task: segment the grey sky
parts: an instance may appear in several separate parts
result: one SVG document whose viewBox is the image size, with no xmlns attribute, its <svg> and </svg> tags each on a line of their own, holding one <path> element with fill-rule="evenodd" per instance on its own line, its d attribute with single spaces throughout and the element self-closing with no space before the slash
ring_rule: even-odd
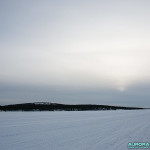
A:
<svg viewBox="0 0 150 150">
<path fill-rule="evenodd" d="M 150 22 L 149 18 L 150 14 L 150 1 L 148 0 L 92 0 L 58 0 L 54 1 L 50 0 L 1 0 L 0 3 L 0 88 L 0 104 L 17 103 L 33 101 L 55 101 L 63 103 L 89 103 L 140 106 L 150 106 L 149 98 L 150 98 L 149 90 L 150 82 Z"/>
</svg>

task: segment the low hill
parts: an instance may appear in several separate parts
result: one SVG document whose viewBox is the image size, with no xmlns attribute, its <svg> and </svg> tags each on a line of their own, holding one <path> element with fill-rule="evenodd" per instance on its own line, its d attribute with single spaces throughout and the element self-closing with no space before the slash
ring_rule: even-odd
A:
<svg viewBox="0 0 150 150">
<path fill-rule="evenodd" d="M 95 110 L 115 110 L 119 109 L 126 110 L 143 109 L 145 108 L 131 107 L 114 106 L 104 105 L 87 104 L 76 104 L 78 105 L 64 104 L 55 103 L 45 102 L 37 102 L 35 103 L 30 103 L 16 104 L 10 105 L 0 106 L 0 110 L 3 111 L 78 111 Z"/>
</svg>

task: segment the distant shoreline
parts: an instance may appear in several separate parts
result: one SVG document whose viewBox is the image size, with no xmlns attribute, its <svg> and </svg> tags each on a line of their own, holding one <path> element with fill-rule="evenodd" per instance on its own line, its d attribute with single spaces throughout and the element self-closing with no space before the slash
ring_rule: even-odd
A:
<svg viewBox="0 0 150 150">
<path fill-rule="evenodd" d="M 118 109 L 125 110 L 132 110 L 143 109 L 147 109 L 149 108 L 132 107 L 115 106 L 108 105 L 104 105 L 88 104 L 61 104 L 57 103 L 43 102 L 36 102 L 34 103 L 28 103 L 16 104 L 0 106 L 0 111 L 31 111 L 85 111 L 92 110 L 96 111 L 101 110 L 120 110 Z"/>
</svg>

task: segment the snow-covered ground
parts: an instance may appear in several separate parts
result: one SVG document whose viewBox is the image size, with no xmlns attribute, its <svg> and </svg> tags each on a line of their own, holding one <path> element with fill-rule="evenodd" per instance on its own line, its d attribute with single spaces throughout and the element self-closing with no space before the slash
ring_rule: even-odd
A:
<svg viewBox="0 0 150 150">
<path fill-rule="evenodd" d="M 131 111 L 123 110 L 119 110 L 115 111 L 80 111 L 82 112 L 77 111 L 67 112 L 68 111 L 52 112 L 0 112 L 0 150 L 126 150 L 129 142 L 150 142 L 150 110 L 129 110 Z"/>
</svg>

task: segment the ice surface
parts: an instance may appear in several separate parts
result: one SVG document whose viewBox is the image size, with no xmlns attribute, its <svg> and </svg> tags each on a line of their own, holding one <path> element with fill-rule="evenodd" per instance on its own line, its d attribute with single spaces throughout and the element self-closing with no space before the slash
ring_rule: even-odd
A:
<svg viewBox="0 0 150 150">
<path fill-rule="evenodd" d="M 128 142 L 150 142 L 150 110 L 118 110 L 116 111 L 73 111 L 43 112 L 0 112 L 0 150 L 126 150 Z"/>
</svg>

